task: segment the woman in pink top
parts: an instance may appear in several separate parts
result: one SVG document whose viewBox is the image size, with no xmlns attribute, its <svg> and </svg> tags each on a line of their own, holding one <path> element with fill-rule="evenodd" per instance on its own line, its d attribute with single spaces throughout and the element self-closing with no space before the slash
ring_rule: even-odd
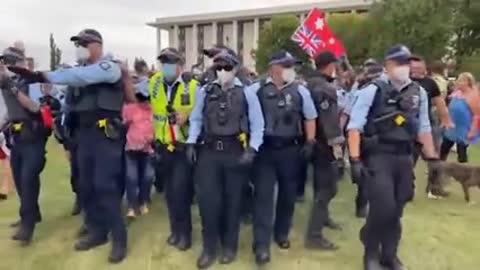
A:
<svg viewBox="0 0 480 270">
<path fill-rule="evenodd" d="M 128 103 L 124 105 L 123 112 L 123 119 L 128 129 L 127 134 L 126 153 L 125 158 L 126 166 L 126 195 L 129 209 L 127 215 L 128 219 L 134 219 L 138 213 L 143 215 L 148 213 L 148 207 L 154 171 L 151 159 L 153 152 L 152 144 L 154 139 L 153 120 L 153 116 L 151 107 L 149 103 L 149 94 L 138 91 L 136 93 L 137 102 Z"/>
</svg>

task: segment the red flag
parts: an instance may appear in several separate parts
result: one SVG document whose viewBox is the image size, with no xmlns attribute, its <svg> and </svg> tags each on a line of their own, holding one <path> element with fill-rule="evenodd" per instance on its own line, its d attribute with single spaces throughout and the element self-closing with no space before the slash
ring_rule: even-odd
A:
<svg viewBox="0 0 480 270">
<path fill-rule="evenodd" d="M 307 17 L 300 27 L 295 32 L 292 37 L 292 40 L 296 42 L 306 53 L 313 57 L 322 51 L 329 50 L 333 52 L 337 58 L 347 53 L 342 43 L 329 28 L 326 22 L 325 15 L 323 12 L 318 9 L 312 9 Z"/>
</svg>

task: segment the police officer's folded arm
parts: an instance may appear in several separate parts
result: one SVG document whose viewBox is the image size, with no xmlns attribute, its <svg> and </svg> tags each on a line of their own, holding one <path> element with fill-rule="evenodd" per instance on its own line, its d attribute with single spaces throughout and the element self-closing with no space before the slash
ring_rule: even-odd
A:
<svg viewBox="0 0 480 270">
<path fill-rule="evenodd" d="M 46 79 L 51 83 L 67 85 L 79 87 L 85 86 L 98 83 L 114 83 L 121 79 L 121 70 L 118 64 L 110 61 L 101 61 L 92 65 L 84 66 L 80 66 L 67 69 L 63 69 L 55 71 L 45 73 Z"/>
<path fill-rule="evenodd" d="M 431 131 L 432 131 L 429 115 L 428 97 L 425 90 L 422 88 L 420 91 L 420 103 L 419 118 L 418 139 L 417 137 L 418 142 L 422 144 L 422 151 L 426 158 L 435 158 L 438 156 L 435 150 L 433 139 Z"/>
<path fill-rule="evenodd" d="M 205 87 L 209 87 L 208 85 L 202 88 L 197 88 L 196 90 L 193 109 L 190 115 L 189 120 L 190 124 L 188 134 L 188 138 L 186 142 L 188 144 L 196 144 L 201 132 L 203 123 L 203 114 L 204 104 L 206 93 Z"/>
<path fill-rule="evenodd" d="M 245 94 L 246 100 L 248 104 L 248 115 L 250 126 L 250 147 L 257 151 L 258 151 L 263 142 L 264 131 L 265 123 L 260 103 L 258 97 L 252 88 L 245 88 Z"/>
</svg>

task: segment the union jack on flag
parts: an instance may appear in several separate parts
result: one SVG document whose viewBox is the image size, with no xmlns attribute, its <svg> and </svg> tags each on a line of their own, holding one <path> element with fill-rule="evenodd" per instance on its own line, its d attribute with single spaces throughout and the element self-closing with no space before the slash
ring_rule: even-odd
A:
<svg viewBox="0 0 480 270">
<path fill-rule="evenodd" d="M 316 32 L 312 31 L 310 28 L 305 25 L 301 25 L 295 32 L 292 37 L 292 40 L 298 44 L 306 53 L 313 57 L 314 56 L 325 47 L 324 46 L 322 39 L 318 36 Z"/>
</svg>

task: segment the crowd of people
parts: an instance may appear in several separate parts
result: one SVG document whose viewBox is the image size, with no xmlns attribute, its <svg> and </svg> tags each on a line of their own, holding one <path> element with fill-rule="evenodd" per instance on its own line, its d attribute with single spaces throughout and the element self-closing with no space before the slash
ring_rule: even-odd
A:
<svg viewBox="0 0 480 270">
<path fill-rule="evenodd" d="M 182 252 L 192 247 L 192 203 L 196 196 L 201 217 L 203 250 L 197 261 L 198 269 L 208 269 L 219 259 L 220 264 L 230 264 L 236 259 L 241 218 L 250 215 L 253 222 L 253 250 L 257 265 L 268 264 L 272 239 L 280 249 L 290 249 L 289 235 L 297 201 L 303 201 L 308 167 L 313 166 L 314 198 L 304 246 L 310 250 L 335 250 L 339 247 L 324 236 L 323 228 L 340 229 L 328 208 L 337 191 L 337 184 L 348 162 L 352 180 L 358 188 L 355 204 L 355 216 L 367 219 L 360 233 L 364 249 L 364 270 L 405 269 L 397 255 L 401 234 L 401 219 L 404 207 L 414 196 L 414 166 L 420 156 L 429 163 L 445 160 L 453 145 L 457 146 L 458 162 L 467 162 L 467 147 L 479 139 L 480 91 L 472 74 L 463 72 L 450 87 L 438 62 L 428 71 L 426 62 L 403 45 L 396 45 L 387 50 L 383 60 L 367 59 L 357 73 L 327 50 L 314 57 L 315 68 L 307 75 L 297 74 L 298 60 L 287 51 L 281 50 L 270 55 L 268 74 L 255 80 L 246 74 L 235 52 L 227 47 L 219 45 L 204 51 L 213 62 L 200 77 L 185 71 L 185 59 L 176 48 L 164 48 L 158 57 L 160 70 L 151 74 L 145 61 L 136 61 L 133 72 L 103 53 L 103 38 L 97 30 L 87 29 L 70 38 L 76 48 L 78 66 L 47 72 L 36 71 L 27 66 L 24 48 L 13 46 L 6 49 L 0 57 L 0 86 L 6 110 L 3 114 L 1 160 L 10 160 L 14 181 L 20 202 L 20 221 L 12 225 L 17 228 L 12 239 L 27 246 L 32 239 L 36 225 L 42 220 L 38 199 L 40 188 L 39 176 L 45 165 L 45 145 L 51 133 L 64 147 L 70 162 L 72 188 L 77 197 L 72 214 L 83 213 L 83 222 L 74 248 L 79 251 L 88 250 L 104 244 L 111 238 L 112 246 L 108 261 L 119 264 L 127 255 L 127 224 L 148 213 L 152 186 L 159 192 L 165 192 L 170 232 L 166 243 Z M 449 196 L 435 177 L 429 177 L 426 191 L 430 198 Z M 0 198 L 7 199 L 9 181 L 4 178 Z M 61 96 L 53 94 L 52 85 L 68 86 Z"/>
</svg>

